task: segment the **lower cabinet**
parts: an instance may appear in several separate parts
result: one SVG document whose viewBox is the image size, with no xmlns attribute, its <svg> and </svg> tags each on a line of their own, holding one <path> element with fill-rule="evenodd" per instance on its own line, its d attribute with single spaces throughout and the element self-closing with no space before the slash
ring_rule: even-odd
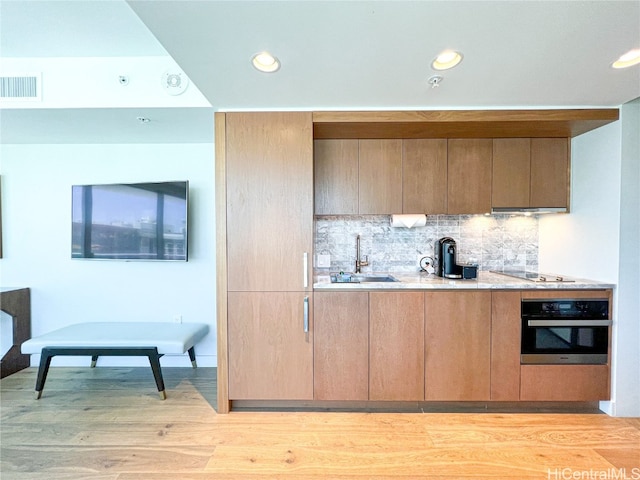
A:
<svg viewBox="0 0 640 480">
<path fill-rule="evenodd" d="M 491 358 L 491 293 L 487 291 L 450 291 L 446 292 L 425 292 L 425 399 L 437 401 L 481 401 L 490 400 Z"/>
<path fill-rule="evenodd" d="M 491 339 L 491 392 L 490 396 L 492 401 L 518 401 L 520 396 L 520 364 L 521 342 L 521 291 L 515 291 L 500 291 L 492 292 Z"/>
<path fill-rule="evenodd" d="M 590 401 L 605 400 L 610 398 L 610 371 L 608 365 L 521 365 L 521 385 L 520 400 L 527 401 Z"/>
<path fill-rule="evenodd" d="M 610 295 L 610 292 L 540 292 L 472 290 L 372 291 L 314 292 L 313 335 L 302 336 L 300 294 L 260 293 L 229 293 L 230 346 L 237 345 L 237 349 L 230 348 L 231 399 L 313 399 L 319 401 L 594 401 L 610 399 L 610 365 L 520 365 L 521 297 L 582 297 Z"/>
<path fill-rule="evenodd" d="M 383 401 L 424 401 L 424 294 L 420 292 L 370 292 L 369 337 L 369 399 Z"/>
<path fill-rule="evenodd" d="M 310 329 L 305 333 L 303 316 L 305 296 L 311 302 L 312 296 L 303 292 L 228 292 L 228 323 L 229 399 L 234 400 L 313 400 L 313 327 L 312 318 L 309 319 Z M 312 316 L 312 303 L 308 314 Z"/>
<path fill-rule="evenodd" d="M 424 294 L 420 292 L 316 292 L 314 298 L 314 400 L 389 401 L 424 401 Z"/>
<path fill-rule="evenodd" d="M 368 400 L 369 356 L 369 292 L 315 292 L 314 300 L 314 400 Z"/>
</svg>

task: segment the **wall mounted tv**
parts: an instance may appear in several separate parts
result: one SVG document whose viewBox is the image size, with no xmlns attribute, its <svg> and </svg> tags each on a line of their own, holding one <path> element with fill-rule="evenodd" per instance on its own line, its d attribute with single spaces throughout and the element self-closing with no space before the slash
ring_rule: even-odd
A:
<svg viewBox="0 0 640 480">
<path fill-rule="evenodd" d="M 188 233 L 187 223 L 188 211 L 189 185 L 188 180 L 167 182 L 95 185 L 76 185 L 72 187 L 72 258 L 135 260 L 187 261 Z"/>
</svg>

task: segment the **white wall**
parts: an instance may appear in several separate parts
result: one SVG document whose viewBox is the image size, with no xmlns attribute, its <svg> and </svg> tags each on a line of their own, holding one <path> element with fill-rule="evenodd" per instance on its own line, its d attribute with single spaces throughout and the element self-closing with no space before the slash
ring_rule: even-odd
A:
<svg viewBox="0 0 640 480">
<path fill-rule="evenodd" d="M 200 366 L 216 366 L 216 341 L 214 151 L 212 144 L 164 144 L 160 145 L 128 144 L 68 145 L 0 145 L 0 170 L 2 185 L 3 257 L 0 261 L 2 287 L 31 287 L 32 309 L 32 332 L 34 336 L 77 322 L 110 321 L 151 321 L 172 322 L 175 315 L 182 315 L 184 322 L 204 322 L 210 324 L 211 332 L 195 349 Z M 71 185 L 76 184 L 190 180 L 189 262 L 142 262 L 71 260 Z M 98 362 L 104 365 L 148 365 L 145 358 L 105 357 Z M 55 357 L 53 365 L 87 365 L 87 359 L 79 357 Z M 162 358 L 162 364 L 168 366 L 190 366 L 187 355 Z M 36 364 L 39 356 L 32 356 L 32 364 Z"/>
<path fill-rule="evenodd" d="M 578 277 L 617 283 L 618 277 L 620 204 L 621 136 L 621 123 L 619 121 L 574 138 L 571 144 L 571 195 L 570 214 L 542 216 L 540 220 L 539 243 L 539 259 L 540 271 L 550 271 Z"/>
<path fill-rule="evenodd" d="M 638 310 L 638 232 L 638 167 L 639 161 L 638 148 L 639 136 L 637 107 L 623 106 L 621 120 L 573 139 L 572 144 L 572 183 L 571 214 L 542 217 L 539 224 L 539 261 L 541 270 L 558 271 L 568 275 L 599 280 L 616 284 L 614 296 L 614 320 L 612 348 L 612 401 L 600 403 L 607 413 L 618 416 L 639 416 L 640 364 L 637 347 L 640 340 Z M 630 258 L 636 258 L 636 264 L 628 263 Z"/>
<path fill-rule="evenodd" d="M 640 344 L 640 98 L 623 106 L 621 111 L 622 131 L 621 205 L 620 232 L 620 256 L 618 302 L 618 328 L 615 340 L 618 352 L 615 385 L 616 396 L 615 415 L 624 416 L 640 416 L 640 352 L 638 348 Z"/>
</svg>

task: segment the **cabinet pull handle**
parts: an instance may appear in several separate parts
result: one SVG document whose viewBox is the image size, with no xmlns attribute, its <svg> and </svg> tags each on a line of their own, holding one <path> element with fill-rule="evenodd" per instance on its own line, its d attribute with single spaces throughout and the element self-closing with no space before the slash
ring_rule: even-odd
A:
<svg viewBox="0 0 640 480">
<path fill-rule="evenodd" d="M 303 252 L 303 276 L 304 274 L 303 282 L 303 286 L 305 289 L 308 288 L 308 256 L 307 252 Z"/>
<path fill-rule="evenodd" d="M 309 297 L 305 295 L 303 303 L 303 327 L 304 333 L 308 333 L 309 331 Z"/>
</svg>

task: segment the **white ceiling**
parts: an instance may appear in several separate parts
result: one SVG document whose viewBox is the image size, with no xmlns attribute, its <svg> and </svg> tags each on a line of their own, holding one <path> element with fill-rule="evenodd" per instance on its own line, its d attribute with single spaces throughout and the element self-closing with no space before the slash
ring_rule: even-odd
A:
<svg viewBox="0 0 640 480">
<path fill-rule="evenodd" d="M 616 106 L 640 96 L 640 66 L 623 72 L 610 69 L 611 62 L 631 48 L 640 48 L 640 1 L 364 1 L 254 1 L 184 1 L 154 2 L 131 0 L 127 2 L 214 106 L 224 109 L 285 108 L 354 109 L 580 106 Z M 427 79 L 435 73 L 430 67 L 431 60 L 447 47 L 464 53 L 464 62 L 444 75 L 444 82 L 436 91 L 427 87 Z M 266 48 L 281 59 L 283 68 L 274 75 L 255 73 L 249 63 L 251 55 Z"/>
<path fill-rule="evenodd" d="M 202 118 L 215 110 L 248 110 L 289 109 L 320 110 L 616 107 L 640 96 L 640 65 L 622 71 L 610 68 L 611 62 L 631 48 L 640 48 L 640 0 L 562 1 L 262 1 L 116 0 L 46 1 L 0 0 L 0 57 L 13 58 L 73 57 L 79 63 L 86 57 L 136 57 L 171 56 L 211 105 L 210 109 L 182 107 L 177 99 L 171 106 L 159 105 L 156 112 L 167 110 L 164 122 L 169 126 L 172 111 L 181 128 L 157 129 L 162 141 L 177 141 L 191 129 L 190 137 L 212 141 L 211 124 L 202 125 Z M 14 128 L 18 121 L 29 124 L 28 116 L 43 119 L 30 125 L 64 121 L 79 126 L 91 125 L 86 116 L 94 112 L 94 124 L 114 127 L 113 139 L 132 137 L 129 123 L 113 121 L 114 115 L 132 115 L 131 103 L 124 109 L 58 109 L 54 112 L 18 109 L 0 110 L 2 143 L 39 142 L 40 133 L 34 127 L 28 136 Z M 464 60 L 458 67 L 444 73 L 441 87 L 431 90 L 426 80 L 436 73 L 429 65 L 436 54 L 447 47 L 463 52 Z M 279 57 L 283 67 L 275 74 L 258 73 L 249 65 L 252 54 L 267 49 Z M 154 136 L 132 136 L 140 141 L 153 141 Z"/>
</svg>

